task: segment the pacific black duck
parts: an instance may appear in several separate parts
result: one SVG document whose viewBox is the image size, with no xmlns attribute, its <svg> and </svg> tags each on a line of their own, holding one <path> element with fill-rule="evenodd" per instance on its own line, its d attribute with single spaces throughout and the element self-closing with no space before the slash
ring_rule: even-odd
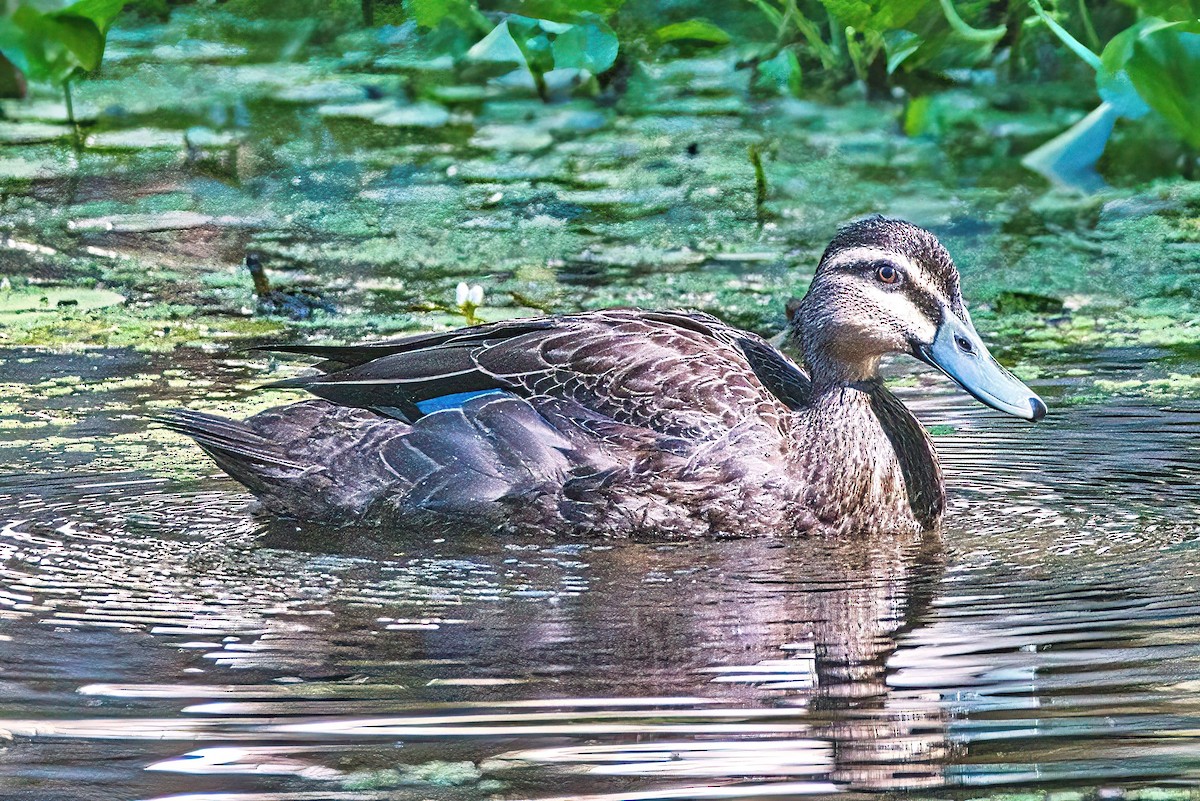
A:
<svg viewBox="0 0 1200 801">
<path fill-rule="evenodd" d="M 319 357 L 319 373 L 278 382 L 319 396 L 236 421 L 190 411 L 174 412 L 167 425 L 193 437 L 225 471 L 248 487 L 270 513 L 326 523 L 371 522 L 425 535 L 475 530 L 549 530 L 557 533 L 662 539 L 930 530 L 939 524 L 946 502 L 936 452 L 923 426 L 885 386 L 879 374 L 881 356 L 908 353 L 938 368 L 986 405 L 1030 421 L 1047 413 L 1043 401 L 993 359 L 971 323 L 951 256 L 931 233 L 902 221 L 873 217 L 844 227 L 828 247 L 787 331 L 807 370 L 761 338 L 699 312 L 620 309 L 497 322 L 464 329 L 355 346 L 280 346 L 271 350 Z"/>
</svg>

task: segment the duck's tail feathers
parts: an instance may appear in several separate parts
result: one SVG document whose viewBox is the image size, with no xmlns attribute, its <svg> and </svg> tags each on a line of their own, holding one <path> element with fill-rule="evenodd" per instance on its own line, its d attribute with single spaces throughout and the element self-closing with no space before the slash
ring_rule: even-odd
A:
<svg viewBox="0 0 1200 801">
<path fill-rule="evenodd" d="M 223 469 L 240 479 L 247 469 L 237 467 L 246 462 L 252 462 L 286 470 L 303 471 L 312 466 L 292 459 L 281 446 L 264 438 L 243 422 L 205 413 L 184 409 L 175 409 L 155 419 L 167 428 L 190 437 L 216 460 Z"/>
</svg>

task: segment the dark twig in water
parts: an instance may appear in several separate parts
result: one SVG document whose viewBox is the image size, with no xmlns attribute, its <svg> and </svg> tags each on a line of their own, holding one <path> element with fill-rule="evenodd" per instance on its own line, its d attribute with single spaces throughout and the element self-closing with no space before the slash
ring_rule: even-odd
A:
<svg viewBox="0 0 1200 801">
<path fill-rule="evenodd" d="M 244 262 L 252 277 L 257 303 L 257 309 L 260 313 L 283 316 L 298 320 L 310 319 L 315 312 L 332 313 L 336 310 L 329 302 L 314 294 L 302 291 L 294 291 L 286 292 L 272 289 L 261 260 L 256 254 L 248 254 Z"/>
<path fill-rule="evenodd" d="M 271 293 L 270 283 L 262 266 L 260 257 L 255 254 L 247 254 L 245 262 L 247 267 L 251 275 L 253 281 L 255 293 L 260 300 L 268 298 Z"/>
<path fill-rule="evenodd" d="M 555 310 L 549 303 L 538 301 L 523 294 L 515 291 L 510 291 L 509 294 L 518 305 L 540 311 L 546 314 L 554 314 Z"/>
<path fill-rule="evenodd" d="M 755 209 L 757 224 L 760 229 L 764 226 L 766 215 L 765 205 L 768 194 L 768 184 L 762 160 L 762 146 L 758 144 L 751 144 L 748 150 L 750 162 L 754 168 L 756 189 L 755 194 Z"/>
</svg>

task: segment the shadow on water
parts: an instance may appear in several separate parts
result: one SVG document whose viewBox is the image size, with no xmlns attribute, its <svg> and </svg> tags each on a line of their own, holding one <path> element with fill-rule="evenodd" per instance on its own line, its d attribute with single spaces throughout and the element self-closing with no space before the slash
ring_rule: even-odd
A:
<svg viewBox="0 0 1200 801">
<path fill-rule="evenodd" d="M 0 754 L 0 782 L 8 799 L 187 797 L 237 799 L 479 797 L 726 798 L 908 789 L 966 798 L 985 786 L 1044 789 L 1200 780 L 1200 596 L 1195 585 L 1199 410 L 1132 406 L 1071 410 L 1035 427 L 1009 424 L 953 395 L 908 397 L 928 423 L 954 429 L 937 439 L 952 490 L 950 525 L 940 537 L 669 545 L 521 540 L 416 541 L 371 530 L 329 530 L 256 519 L 235 484 L 211 478 L 186 489 L 131 472 L 0 478 L 0 613 L 4 620 L 0 660 L 0 725 L 13 739 Z"/>
</svg>

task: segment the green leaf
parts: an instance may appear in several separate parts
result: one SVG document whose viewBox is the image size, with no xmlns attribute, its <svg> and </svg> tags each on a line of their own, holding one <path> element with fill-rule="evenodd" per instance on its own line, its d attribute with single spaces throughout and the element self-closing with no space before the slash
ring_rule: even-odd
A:
<svg viewBox="0 0 1200 801">
<path fill-rule="evenodd" d="M 1098 92 L 1102 99 L 1112 105 L 1120 116 L 1130 119 L 1138 119 L 1148 113 L 1149 107 L 1135 88 L 1126 69 L 1128 62 L 1133 55 L 1135 42 L 1149 24 L 1157 23 L 1157 20 L 1139 22 L 1114 37 L 1108 44 L 1101 55 L 1096 79 Z"/>
<path fill-rule="evenodd" d="M 884 47 L 887 58 L 887 71 L 889 75 L 894 73 L 905 60 L 919 49 L 923 42 L 917 34 L 906 30 L 887 31 L 883 36 Z"/>
<path fill-rule="evenodd" d="M 469 0 L 404 0 L 404 8 L 409 17 L 423 28 L 436 28 L 444 22 L 464 30 L 480 30 L 478 29 L 487 30 L 487 21 Z"/>
<path fill-rule="evenodd" d="M 556 36 L 551 45 L 555 69 L 586 69 L 594 75 L 598 75 L 609 69 L 616 60 L 619 50 L 619 43 L 616 35 L 608 25 L 598 18 L 592 17 L 586 22 L 573 25 L 569 30 Z"/>
<path fill-rule="evenodd" d="M 509 28 L 509 20 L 504 20 L 497 25 L 482 39 L 470 48 L 467 54 L 467 58 L 473 61 L 490 63 L 509 64 L 519 67 L 528 67 L 527 61 L 522 48 L 518 45 Z"/>
<path fill-rule="evenodd" d="M 127 0 L 80 0 L 56 11 L 43 12 L 28 4 L 19 5 L 8 15 L 0 18 L 0 50 L 10 64 L 30 79 L 62 84 L 79 74 L 95 70 L 100 66 L 105 47 L 107 31 Z"/>
<path fill-rule="evenodd" d="M 85 19 L 94 24 L 101 36 L 105 36 L 112 23 L 129 0 L 79 0 L 71 5 L 59 11 L 46 15 L 62 19 L 68 17 L 77 17 Z"/>
<path fill-rule="evenodd" d="M 1200 19 L 1200 0 L 1125 0 L 1126 4 L 1132 6 L 1146 16 L 1163 19 L 1167 21 L 1194 21 Z"/>
<path fill-rule="evenodd" d="M 802 73 L 801 66 L 795 52 L 791 49 L 785 49 L 772 58 L 759 64 L 758 68 L 759 76 L 756 82 L 756 86 L 768 86 L 778 91 L 785 91 L 792 96 L 800 97 L 802 87 Z"/>
<path fill-rule="evenodd" d="M 1137 38 L 1133 46 L 1133 51 L 1126 65 L 1126 71 L 1135 89 L 1148 106 L 1165 119 L 1178 135 L 1194 148 L 1200 148 L 1200 23 L 1171 23 L 1157 28 L 1152 27 Z"/>
<path fill-rule="evenodd" d="M 661 42 L 665 43 L 682 40 L 696 41 L 716 45 L 726 45 L 732 40 L 728 33 L 710 21 L 700 18 L 695 18 L 682 22 L 674 23 L 660 27 L 655 33 L 657 39 Z"/>
<path fill-rule="evenodd" d="M 1095 164 L 1102 155 L 1119 112 L 1106 101 L 1069 129 L 1024 157 L 1021 163 L 1026 167 L 1040 174 L 1059 187 L 1085 192 L 1092 192 L 1104 187 L 1104 181 L 1095 171 Z"/>
<path fill-rule="evenodd" d="M 827 10 L 841 25 L 851 27 L 860 32 L 882 32 L 905 27 L 931 0 L 820 0 Z"/>
<path fill-rule="evenodd" d="M 53 16 L 47 15 L 42 17 L 39 27 L 45 37 L 55 41 L 65 47 L 77 60 L 81 69 L 91 72 L 100 66 L 105 46 L 105 36 L 92 21 L 84 17 L 68 16 Z"/>
<path fill-rule="evenodd" d="M 0 38 L 16 49 L 4 49 L 5 53 L 30 79 L 62 84 L 84 68 L 75 50 L 79 50 L 90 63 L 95 53 L 95 39 L 99 34 L 89 22 L 83 21 L 93 29 L 80 31 L 74 26 L 61 24 L 28 6 L 19 6 L 5 21 Z"/>
</svg>

